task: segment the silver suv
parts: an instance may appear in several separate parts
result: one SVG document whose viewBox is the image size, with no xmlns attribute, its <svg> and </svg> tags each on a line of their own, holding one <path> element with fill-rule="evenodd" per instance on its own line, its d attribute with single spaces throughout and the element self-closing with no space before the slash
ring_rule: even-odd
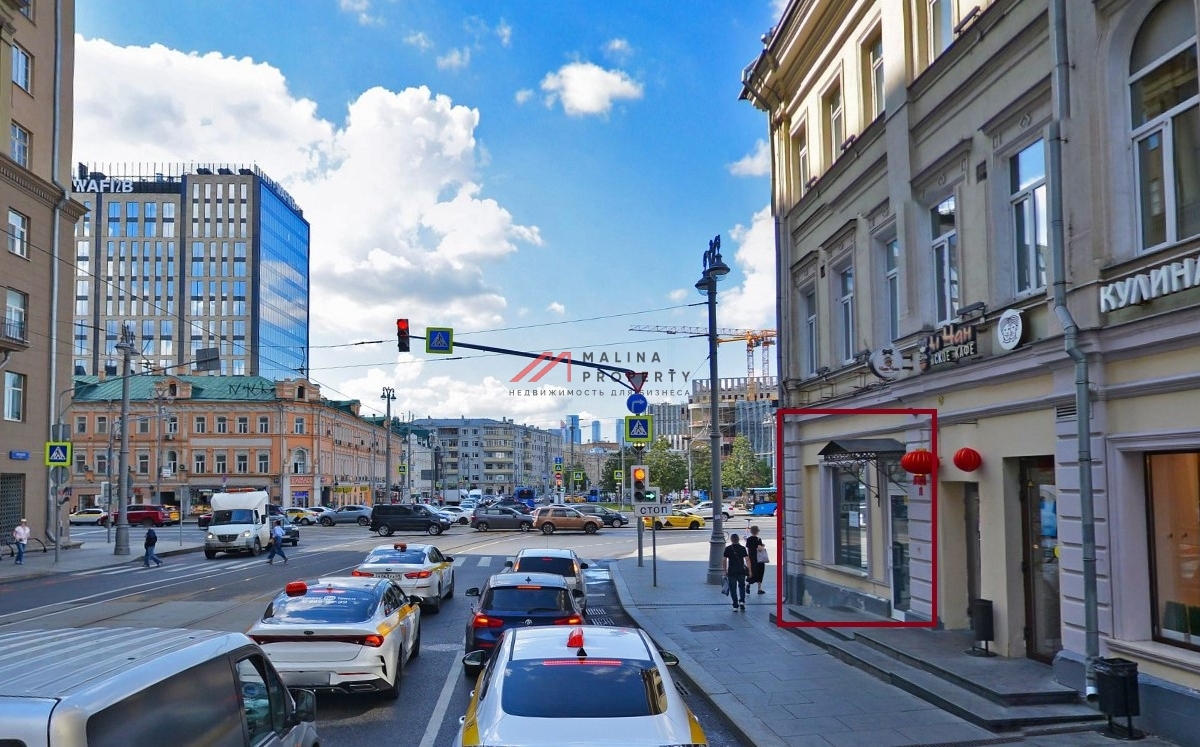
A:
<svg viewBox="0 0 1200 747">
<path fill-rule="evenodd" d="M 362 526 L 369 526 L 371 522 L 372 507 L 363 505 L 347 505 L 336 509 L 328 508 L 323 511 L 318 519 L 319 523 L 324 526 L 331 526 L 342 523 L 356 523 Z"/>
</svg>

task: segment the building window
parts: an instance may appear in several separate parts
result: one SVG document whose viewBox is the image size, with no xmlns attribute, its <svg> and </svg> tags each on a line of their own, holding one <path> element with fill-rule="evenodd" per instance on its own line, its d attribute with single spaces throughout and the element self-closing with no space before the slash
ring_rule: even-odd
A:
<svg viewBox="0 0 1200 747">
<path fill-rule="evenodd" d="M 935 286 L 937 322 L 944 324 L 954 321 L 959 308 L 959 280 L 957 274 L 957 243 L 955 198 L 951 196 L 930 211 Z"/>
<path fill-rule="evenodd" d="M 885 280 L 886 320 L 888 341 L 896 341 L 899 337 L 900 297 L 899 262 L 899 256 L 900 252 L 898 239 L 893 238 L 885 242 L 883 249 L 884 255 Z"/>
<path fill-rule="evenodd" d="M 5 311 L 3 337 L 13 340 L 28 340 L 27 329 L 28 295 L 17 290 L 10 288 L 5 290 Z"/>
<path fill-rule="evenodd" d="M 178 417 L 173 415 L 167 418 L 166 423 L 166 433 L 173 435 L 178 433 Z"/>
<path fill-rule="evenodd" d="M 25 401 L 26 379 L 25 375 L 9 371 L 4 371 L 4 417 L 5 421 L 23 422 L 25 418 Z"/>
<path fill-rule="evenodd" d="M 205 434 L 207 431 L 207 416 L 195 416 L 194 423 L 193 432 L 197 434 Z"/>
<path fill-rule="evenodd" d="M 268 452 L 260 452 L 257 453 L 257 459 L 258 473 L 265 474 L 270 472 L 270 456 Z"/>
<path fill-rule="evenodd" d="M 96 434 L 104 435 L 108 433 L 108 420 L 107 416 L 96 416 Z"/>
<path fill-rule="evenodd" d="M 27 92 L 31 92 L 32 60 L 29 54 L 21 47 L 14 43 L 12 46 L 12 81 Z"/>
<path fill-rule="evenodd" d="M 873 120 L 884 112 L 885 102 L 884 75 L 882 36 L 880 32 L 865 46 L 864 61 L 864 74 L 866 101 L 866 110 Z"/>
<path fill-rule="evenodd" d="M 228 468 L 227 461 L 227 453 L 223 451 L 216 451 L 214 454 L 214 473 L 223 475 L 227 473 Z"/>
<path fill-rule="evenodd" d="M 294 422 L 294 434 L 301 435 L 305 433 L 305 417 L 295 417 Z"/>
<path fill-rule="evenodd" d="M 240 452 L 235 455 L 235 469 L 238 474 L 247 474 L 249 471 L 249 454 L 244 452 Z"/>
<path fill-rule="evenodd" d="M 1196 36 L 1193 4 L 1184 0 L 1160 4 L 1149 16 L 1137 35 L 1130 61 L 1130 92 L 1141 250 L 1147 251 L 1188 238 L 1200 232 L 1200 92 L 1198 88 Z"/>
<path fill-rule="evenodd" d="M 826 167 L 836 161 L 841 152 L 841 147 L 845 139 L 845 131 L 844 110 L 840 84 L 835 84 L 826 94 L 824 100 L 825 123 L 828 136 L 826 147 Z"/>
<path fill-rule="evenodd" d="M 308 463 L 308 452 L 302 449 L 297 449 L 292 454 L 292 474 L 306 474 L 309 472 Z"/>
<path fill-rule="evenodd" d="M 107 454 L 100 452 L 96 456 L 96 473 L 102 475 L 109 475 L 109 460 Z"/>
<path fill-rule="evenodd" d="M 258 434 L 268 434 L 270 431 L 269 416 L 258 416 Z"/>
<path fill-rule="evenodd" d="M 930 64 L 953 43 L 954 37 L 953 0 L 929 0 L 928 9 L 929 24 L 930 58 Z"/>
<path fill-rule="evenodd" d="M 795 182 L 793 193 L 798 200 L 808 189 L 808 185 L 811 178 L 807 137 L 807 126 L 801 126 L 794 134 L 792 139 L 793 155 L 793 166 Z"/>
<path fill-rule="evenodd" d="M 249 434 L 249 416 L 238 416 L 236 422 L 237 434 Z"/>
<path fill-rule="evenodd" d="M 1200 452 L 1149 454 L 1145 456 L 1150 517 L 1151 565 L 1151 588 L 1153 603 L 1153 631 L 1154 639 L 1200 651 L 1200 586 L 1197 582 L 1200 564 Z"/>
<path fill-rule="evenodd" d="M 1010 203 L 1012 208 L 1015 253 L 1016 292 L 1022 293 L 1046 287 L 1046 258 L 1048 242 L 1046 212 L 1045 149 L 1042 141 L 1038 140 L 1010 159 Z"/>
<path fill-rule="evenodd" d="M 836 477 L 833 483 L 834 493 L 834 508 L 832 515 L 834 522 L 834 565 L 867 572 L 869 538 L 867 529 L 868 507 L 865 487 L 856 475 L 849 475 L 839 468 L 832 471 Z"/>
<path fill-rule="evenodd" d="M 220 434 L 227 434 L 228 432 L 227 416 L 215 416 L 215 433 Z"/>
<path fill-rule="evenodd" d="M 193 474 L 205 474 L 207 470 L 206 460 L 206 456 L 205 452 L 193 452 Z"/>
<path fill-rule="evenodd" d="M 28 257 L 28 247 L 29 217 L 11 209 L 8 212 L 8 250 L 12 253 L 24 257 Z"/>
<path fill-rule="evenodd" d="M 853 362 L 855 355 L 854 292 L 853 267 L 848 267 L 838 272 L 838 320 L 842 358 L 845 363 Z"/>
<path fill-rule="evenodd" d="M 802 310 L 804 320 L 803 339 L 803 359 L 802 363 L 804 374 L 808 376 L 815 376 L 818 366 L 818 318 L 816 292 L 813 287 L 803 291 Z"/>
<path fill-rule="evenodd" d="M 143 451 L 139 451 L 137 454 L 137 473 L 143 475 L 149 474 L 150 468 L 150 457 L 149 452 Z"/>
<path fill-rule="evenodd" d="M 80 475 L 87 473 L 87 453 L 82 450 L 76 450 L 73 455 L 73 472 Z"/>
<path fill-rule="evenodd" d="M 28 0 L 20 9 L 21 14 L 33 21 L 34 13 L 33 7 L 34 5 L 34 0 Z"/>
<path fill-rule="evenodd" d="M 30 132 L 16 123 L 12 122 L 10 126 L 10 157 L 19 165 L 25 168 L 29 168 L 30 144 Z"/>
<path fill-rule="evenodd" d="M 75 421 L 75 434 L 87 434 L 87 416 L 76 416 Z"/>
<path fill-rule="evenodd" d="M 150 422 L 149 418 L 142 417 L 138 419 L 137 433 L 142 434 L 149 434 L 150 430 Z"/>
</svg>

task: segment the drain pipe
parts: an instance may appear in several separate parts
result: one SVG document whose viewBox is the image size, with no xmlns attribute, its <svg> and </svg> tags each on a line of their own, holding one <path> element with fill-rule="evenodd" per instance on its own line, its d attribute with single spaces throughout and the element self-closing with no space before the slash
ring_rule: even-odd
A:
<svg viewBox="0 0 1200 747">
<path fill-rule="evenodd" d="M 1085 698 L 1093 702 L 1098 696 L 1094 667 L 1099 651 L 1095 521 L 1090 434 L 1091 413 L 1087 357 L 1078 346 L 1078 327 L 1066 303 L 1066 273 L 1063 192 L 1061 120 L 1069 115 L 1069 62 L 1067 58 L 1067 38 L 1065 0 L 1052 0 L 1049 7 L 1051 32 L 1053 115 L 1048 131 L 1050 197 L 1049 210 L 1049 236 L 1053 270 L 1053 309 L 1063 327 L 1065 351 L 1074 363 L 1081 521 L 1086 663 L 1085 668 Z"/>
</svg>

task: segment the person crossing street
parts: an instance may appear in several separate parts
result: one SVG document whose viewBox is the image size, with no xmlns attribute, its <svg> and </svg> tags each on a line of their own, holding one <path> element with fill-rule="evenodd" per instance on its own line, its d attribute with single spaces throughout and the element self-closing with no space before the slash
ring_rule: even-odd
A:
<svg viewBox="0 0 1200 747">
<path fill-rule="evenodd" d="M 271 532 L 271 536 L 270 549 L 268 555 L 268 564 L 273 564 L 276 555 L 282 558 L 286 565 L 287 558 L 283 550 L 283 541 L 285 533 L 283 529 L 281 520 L 276 519 Z"/>
</svg>

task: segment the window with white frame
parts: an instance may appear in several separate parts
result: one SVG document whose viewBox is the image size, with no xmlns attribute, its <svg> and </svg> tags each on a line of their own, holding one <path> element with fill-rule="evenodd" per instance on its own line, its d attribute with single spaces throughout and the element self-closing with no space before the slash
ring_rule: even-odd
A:
<svg viewBox="0 0 1200 747">
<path fill-rule="evenodd" d="M 937 323 L 946 324 L 955 320 L 959 306 L 959 285 L 957 260 L 956 201 L 953 195 L 930 210 L 936 306 Z"/>
<path fill-rule="evenodd" d="M 226 474 L 228 470 L 227 457 L 227 452 L 223 451 L 215 451 L 214 453 L 213 466 L 215 474 Z"/>
<path fill-rule="evenodd" d="M 235 454 L 235 471 L 239 474 L 247 474 L 249 471 L 249 454 L 245 452 L 239 452 Z"/>
<path fill-rule="evenodd" d="M 22 257 L 28 257 L 28 239 L 30 219 L 21 213 L 9 208 L 8 215 L 8 250 L 12 253 Z"/>
<path fill-rule="evenodd" d="M 28 340 L 27 332 L 28 296 L 24 293 L 8 287 L 5 291 L 5 311 L 3 337 L 14 340 Z"/>
<path fill-rule="evenodd" d="M 84 474 L 88 471 L 87 459 L 87 455 L 86 451 L 80 449 L 74 451 L 73 458 L 74 474 Z"/>
<path fill-rule="evenodd" d="M 87 416 L 75 416 L 75 434 L 87 434 Z"/>
<path fill-rule="evenodd" d="M 150 470 L 150 455 L 148 451 L 138 451 L 136 457 L 137 466 L 136 469 L 138 474 L 144 475 L 148 475 Z"/>
<path fill-rule="evenodd" d="M 139 434 L 149 434 L 150 430 L 150 418 L 143 417 L 138 419 L 138 423 L 136 432 Z"/>
<path fill-rule="evenodd" d="M 1186 0 L 1172 0 L 1155 7 L 1137 34 L 1130 60 L 1130 82 L 1131 124 L 1135 164 L 1141 251 L 1148 251 L 1177 242 L 1200 233 L 1200 93 L 1197 72 L 1197 45 L 1194 4 Z"/>
<path fill-rule="evenodd" d="M 819 350 L 817 297 L 815 287 L 810 287 L 802 291 L 802 312 L 803 316 L 802 345 L 802 363 L 803 371 L 806 376 L 814 376 L 818 368 L 818 350 Z"/>
<path fill-rule="evenodd" d="M 194 417 L 193 433 L 198 434 L 205 434 L 207 431 L 207 417 L 203 415 L 199 415 Z"/>
<path fill-rule="evenodd" d="M 166 418 L 166 433 L 173 435 L 178 433 L 178 417 L 173 415 Z"/>
<path fill-rule="evenodd" d="M 96 473 L 102 475 L 109 475 L 109 460 L 107 454 L 102 451 L 96 454 Z"/>
<path fill-rule="evenodd" d="M 928 25 L 930 56 L 929 62 L 931 63 L 954 42 L 954 15 L 953 0 L 928 0 Z"/>
<path fill-rule="evenodd" d="M 249 416 L 238 416 L 236 422 L 236 432 L 239 434 L 249 434 Z"/>
<path fill-rule="evenodd" d="M 886 306 L 887 341 L 893 341 L 899 338 L 900 296 L 899 260 L 900 252 L 898 238 L 892 238 L 885 241 L 883 246 L 884 264 L 884 295 Z"/>
<path fill-rule="evenodd" d="M 207 464 L 206 453 L 202 451 L 193 452 L 193 474 L 205 474 L 207 471 Z"/>
<path fill-rule="evenodd" d="M 832 164 L 839 156 L 841 152 L 841 147 L 845 140 L 845 116 L 840 82 L 829 89 L 824 98 L 825 123 L 827 131 L 827 154 L 826 165 Z"/>
<path fill-rule="evenodd" d="M 30 146 L 30 132 L 15 122 L 10 123 L 10 156 L 14 162 L 25 168 L 29 168 Z"/>
<path fill-rule="evenodd" d="M 854 274 L 853 267 L 846 267 L 838 271 L 837 277 L 838 289 L 837 302 L 838 310 L 837 314 L 840 352 L 844 363 L 852 362 L 855 356 L 854 291 Z"/>
<path fill-rule="evenodd" d="M 3 416 L 5 421 L 23 422 L 25 418 L 25 407 L 26 375 L 10 371 L 4 371 L 4 387 Z"/>
<path fill-rule="evenodd" d="M 96 434 L 108 434 L 108 416 L 98 415 L 96 418 Z"/>
<path fill-rule="evenodd" d="M 291 463 L 291 472 L 294 474 L 307 474 L 309 471 L 309 465 L 308 452 L 303 449 L 297 449 L 292 452 Z"/>
<path fill-rule="evenodd" d="M 228 434 L 228 420 L 226 416 L 215 416 L 215 428 L 214 432 L 218 434 Z"/>
<path fill-rule="evenodd" d="M 257 454 L 257 471 L 261 474 L 265 474 L 270 472 L 270 452 L 260 451 Z"/>
<path fill-rule="evenodd" d="M 294 434 L 299 435 L 303 435 L 305 432 L 305 417 L 294 417 Z"/>
<path fill-rule="evenodd" d="M 31 92 L 32 60 L 28 52 L 18 45 L 14 43 L 11 48 L 12 52 L 12 81 L 27 92 Z"/>
<path fill-rule="evenodd" d="M 258 434 L 268 434 L 270 430 L 269 416 L 258 416 Z"/>
<path fill-rule="evenodd" d="M 1012 213 L 1015 250 L 1014 265 L 1016 280 L 1016 292 L 1020 294 L 1046 287 L 1046 262 L 1048 239 L 1046 209 L 1045 148 L 1042 140 L 1038 140 L 1009 159 L 1010 183 L 1010 202 Z"/>
<path fill-rule="evenodd" d="M 807 190 L 811 175 L 809 159 L 807 126 L 802 125 L 794 133 L 792 137 L 792 157 L 795 182 L 793 193 L 798 200 Z"/>
<path fill-rule="evenodd" d="M 866 45 L 864 51 L 864 91 L 867 105 L 866 109 L 872 121 L 884 112 L 885 104 L 884 73 L 882 35 L 880 31 Z"/>
</svg>

